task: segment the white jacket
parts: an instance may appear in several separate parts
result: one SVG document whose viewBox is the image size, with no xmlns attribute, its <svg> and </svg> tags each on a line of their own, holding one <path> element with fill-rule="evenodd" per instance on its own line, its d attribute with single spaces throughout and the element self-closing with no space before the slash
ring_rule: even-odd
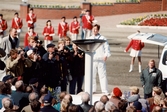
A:
<svg viewBox="0 0 167 112">
<path fill-rule="evenodd" d="M 99 60 L 100 61 L 104 59 L 105 56 L 108 57 L 112 56 L 111 55 L 110 47 L 108 43 L 106 38 L 103 36 L 99 34 L 95 36 L 95 35 L 90 36 L 88 39 L 100 39 L 105 40 L 107 41 L 96 50 L 94 55 L 93 60 L 96 60 L 94 61 Z"/>
</svg>

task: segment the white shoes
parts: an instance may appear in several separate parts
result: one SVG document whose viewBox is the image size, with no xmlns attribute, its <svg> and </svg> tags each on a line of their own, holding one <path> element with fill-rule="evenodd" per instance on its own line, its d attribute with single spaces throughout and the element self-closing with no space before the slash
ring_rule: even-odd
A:
<svg viewBox="0 0 167 112">
<path fill-rule="evenodd" d="M 141 65 L 139 65 L 139 73 L 141 73 Z"/>
<path fill-rule="evenodd" d="M 130 65 L 129 73 L 130 72 L 134 71 L 133 70 L 133 65 Z M 140 73 L 141 73 L 141 69 L 142 71 L 141 66 L 141 65 L 138 66 L 139 72 Z"/>
<path fill-rule="evenodd" d="M 133 65 L 130 65 L 130 69 L 129 72 L 132 72 L 133 70 Z"/>
</svg>

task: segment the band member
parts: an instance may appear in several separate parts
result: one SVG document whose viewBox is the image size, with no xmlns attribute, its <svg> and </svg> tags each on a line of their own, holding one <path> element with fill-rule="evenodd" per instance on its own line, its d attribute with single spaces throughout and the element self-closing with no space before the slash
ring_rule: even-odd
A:
<svg viewBox="0 0 167 112">
<path fill-rule="evenodd" d="M 8 26 L 7 27 L 7 22 L 4 18 L 3 20 L 3 14 L 0 14 L 0 40 L 3 36 L 4 38 L 4 33 Z"/>
<path fill-rule="evenodd" d="M 64 38 L 67 34 L 68 29 L 69 31 L 69 26 L 67 22 L 66 21 L 66 17 L 62 17 L 61 20 L 62 18 L 62 22 L 59 23 L 58 28 L 58 33 L 59 39 L 60 39 Z"/>
<path fill-rule="evenodd" d="M 36 14 L 34 12 L 33 8 L 30 8 L 28 15 L 27 13 L 26 21 L 28 24 L 28 31 L 30 27 L 36 27 L 34 25 L 37 20 Z"/>
<path fill-rule="evenodd" d="M 72 36 L 71 37 L 72 40 L 74 40 L 78 39 L 79 30 L 80 26 L 76 16 L 73 18 L 73 22 L 71 22 L 70 28 L 70 32 Z"/>
<path fill-rule="evenodd" d="M 52 27 L 51 20 L 48 20 L 46 23 L 46 25 L 43 30 L 43 35 L 45 36 L 44 41 L 45 49 L 47 49 L 47 47 L 46 47 L 48 44 L 52 43 L 53 39 L 54 34 L 55 36 L 53 25 Z"/>
<path fill-rule="evenodd" d="M 14 18 L 12 20 L 12 26 L 10 27 L 18 29 L 17 30 L 18 36 L 18 38 L 21 32 L 21 29 L 23 25 L 22 19 L 20 17 L 19 19 L 19 14 L 17 12 L 14 14 Z"/>
<path fill-rule="evenodd" d="M 91 31 L 93 27 L 92 24 L 93 26 L 94 16 L 90 15 L 90 11 L 88 10 L 87 9 L 86 13 L 82 18 L 83 26 L 84 38 L 83 39 L 87 38 L 91 36 Z"/>
<path fill-rule="evenodd" d="M 34 33 L 34 28 L 32 27 L 31 26 L 29 30 L 26 34 L 24 40 L 24 47 L 28 46 L 28 37 L 34 36 L 32 37 L 38 37 L 38 35 L 35 31 Z"/>
<path fill-rule="evenodd" d="M 131 58 L 132 56 L 130 67 L 129 73 L 130 72 L 134 71 L 133 70 L 133 68 L 136 56 L 138 59 L 138 60 L 139 73 L 141 73 L 141 63 L 142 65 L 141 58 L 141 53 L 142 55 L 141 51 L 144 46 L 144 43 L 140 41 L 142 40 L 132 38 L 130 42 L 127 47 L 126 46 L 125 52 L 129 52 L 128 51 L 130 47 L 132 48 L 130 54 Z M 136 32 L 139 33 L 140 33 L 140 31 Z"/>
</svg>

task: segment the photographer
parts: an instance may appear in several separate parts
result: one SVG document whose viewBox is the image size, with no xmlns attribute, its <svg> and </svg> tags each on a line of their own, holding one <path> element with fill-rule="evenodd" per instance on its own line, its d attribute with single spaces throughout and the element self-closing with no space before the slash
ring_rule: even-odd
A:
<svg viewBox="0 0 167 112">
<path fill-rule="evenodd" d="M 40 55 L 35 52 L 32 50 L 28 50 L 27 53 L 28 59 L 31 61 L 32 65 L 32 66 L 26 69 L 26 72 L 23 79 L 24 83 L 28 84 L 29 80 L 33 78 L 35 78 L 39 79 L 41 75 L 42 71 L 40 70 L 42 70 L 41 63 L 41 59 Z"/>
<path fill-rule="evenodd" d="M 84 78 L 84 60 L 85 62 L 84 52 L 79 49 L 77 45 L 73 44 L 73 52 L 71 52 L 73 56 L 73 60 L 71 64 L 72 69 L 71 67 L 72 80 L 70 82 L 70 86 L 68 87 L 70 87 L 69 91 L 70 89 L 70 94 L 76 94 L 75 92 L 76 88 L 76 84 L 77 86 L 77 94 L 80 92 L 82 91 L 82 86 Z"/>
<path fill-rule="evenodd" d="M 46 87 L 49 87 L 53 89 L 53 91 L 56 87 L 60 85 L 60 70 L 58 68 L 58 64 L 55 57 L 55 51 L 54 53 L 55 49 L 55 45 L 53 44 L 48 44 L 47 47 L 47 52 L 43 55 L 42 60 L 43 58 L 43 63 L 44 77 L 44 81 L 46 85 Z"/>
<path fill-rule="evenodd" d="M 7 74 L 10 74 L 17 77 L 22 76 L 24 72 L 25 67 L 31 67 L 32 64 L 31 61 L 30 61 L 24 57 L 24 51 L 22 50 L 18 50 L 20 51 L 13 49 L 10 51 L 10 56 L 11 57 L 7 58 L 6 62 Z"/>
</svg>

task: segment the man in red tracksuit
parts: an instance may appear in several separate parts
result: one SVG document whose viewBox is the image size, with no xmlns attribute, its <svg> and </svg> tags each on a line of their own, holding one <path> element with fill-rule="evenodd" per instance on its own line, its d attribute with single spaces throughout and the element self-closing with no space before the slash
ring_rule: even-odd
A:
<svg viewBox="0 0 167 112">
<path fill-rule="evenodd" d="M 92 25 L 93 25 L 94 16 L 90 15 L 90 11 L 88 10 L 87 9 L 86 13 L 82 18 L 83 25 L 84 39 L 85 39 L 91 36 L 91 32 L 93 27 Z"/>
<path fill-rule="evenodd" d="M 7 23 L 7 22 L 4 18 L 3 20 L 3 16 L 4 15 L 0 14 L 0 38 L 1 40 L 4 36 L 4 33 L 7 28 L 8 28 Z"/>
</svg>

